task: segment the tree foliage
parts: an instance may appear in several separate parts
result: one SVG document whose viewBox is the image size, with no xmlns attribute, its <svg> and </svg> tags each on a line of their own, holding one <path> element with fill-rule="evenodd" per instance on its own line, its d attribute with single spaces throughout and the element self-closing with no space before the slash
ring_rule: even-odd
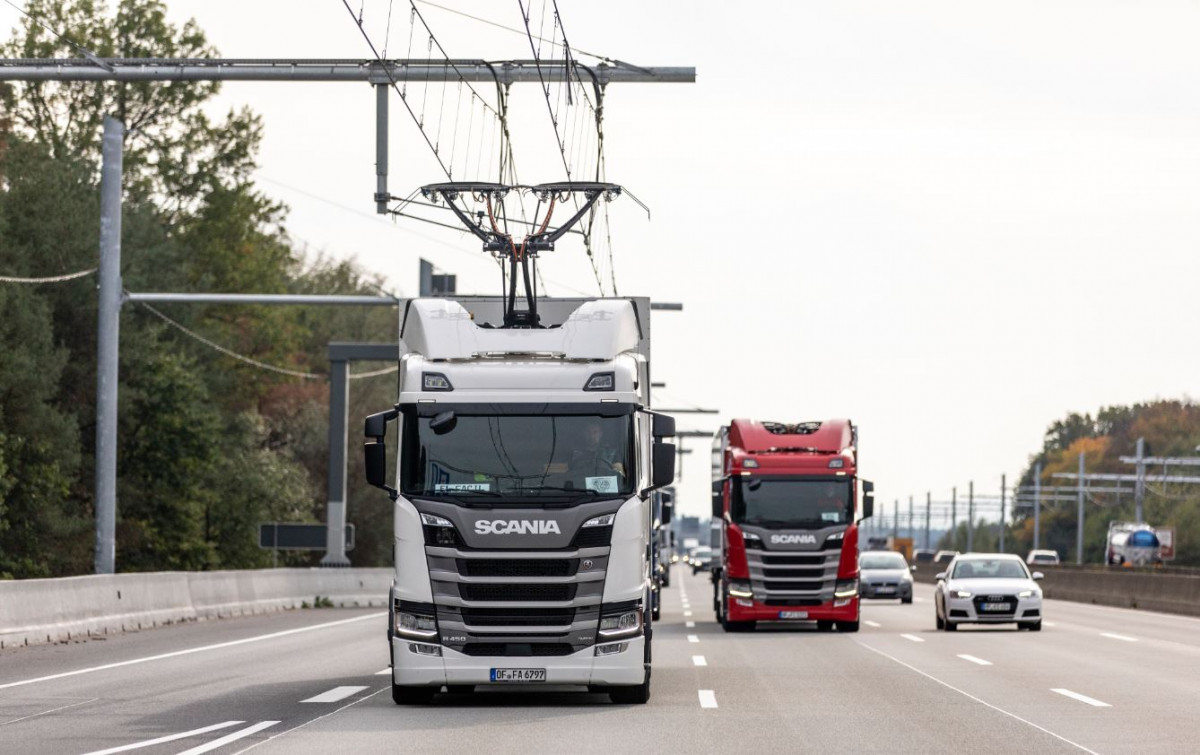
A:
<svg viewBox="0 0 1200 755">
<path fill-rule="evenodd" d="M 124 285 L 131 290 L 166 291 L 373 293 L 379 284 L 348 263 L 335 263 L 292 246 L 284 230 L 285 208 L 260 193 L 250 180 L 263 130 L 250 111 L 233 112 L 221 123 L 210 122 L 201 109 L 218 89 L 213 83 L 39 83 L 0 87 L 0 275 L 49 276 L 97 267 L 99 148 L 104 115 L 114 114 L 126 123 L 122 248 Z M 120 322 L 117 569 L 122 570 L 250 568 L 272 565 L 272 555 L 257 548 L 257 524 L 269 521 L 322 521 L 325 512 L 329 384 L 256 369 L 216 352 L 143 308 L 126 304 Z M 0 284 L 0 539 L 0 578 L 54 576 L 92 571 L 97 299 L 94 277 L 53 285 Z M 229 349 L 270 364 L 310 373 L 327 372 L 326 345 L 331 341 L 395 341 L 395 313 L 384 310 L 163 305 L 163 315 Z M 216 54 L 196 24 L 171 25 L 157 0 L 123 0 L 112 10 L 92 0 L 30 0 L 28 13 L 102 57 L 208 57 Z M 351 473 L 349 511 L 358 528 L 357 564 L 378 565 L 391 560 L 390 502 Z M 78 57 L 70 45 L 26 19 L 0 51 L 9 57 Z M 365 414 L 394 401 L 394 376 L 352 382 L 352 413 Z M 282 564 L 312 564 L 321 554 L 289 553 L 278 557 Z M 360 451 L 349 462 L 361 469 Z"/>
</svg>

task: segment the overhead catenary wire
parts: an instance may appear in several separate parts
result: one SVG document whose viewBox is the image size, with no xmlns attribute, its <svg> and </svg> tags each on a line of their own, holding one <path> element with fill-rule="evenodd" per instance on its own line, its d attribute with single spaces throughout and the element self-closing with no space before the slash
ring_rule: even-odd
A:
<svg viewBox="0 0 1200 755">
<path fill-rule="evenodd" d="M 234 351 L 211 340 L 179 323 L 148 303 L 138 302 L 139 306 L 147 310 L 171 327 L 193 339 L 224 355 L 259 369 L 270 371 L 275 373 L 307 380 L 328 380 L 328 375 L 295 370 L 272 365 Z M 349 379 L 364 379 L 398 372 L 399 364 L 382 369 L 366 372 L 348 374 Z"/>
<path fill-rule="evenodd" d="M 42 284 L 63 282 L 78 279 L 92 274 L 96 272 L 97 268 L 90 269 L 57 276 L 43 277 L 30 277 L 0 276 L 0 283 L 29 284 Z"/>
</svg>

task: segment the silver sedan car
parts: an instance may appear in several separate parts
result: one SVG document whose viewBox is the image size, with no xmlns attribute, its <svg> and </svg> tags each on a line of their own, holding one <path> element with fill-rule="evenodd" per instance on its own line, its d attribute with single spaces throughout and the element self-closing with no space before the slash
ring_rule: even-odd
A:
<svg viewBox="0 0 1200 755">
<path fill-rule="evenodd" d="M 1029 572 L 1024 562 L 1018 556 L 1007 554 L 966 553 L 955 557 L 944 572 L 938 574 L 935 592 L 935 615 L 937 628 L 954 632 L 959 624 L 968 623 L 992 624 L 1016 622 L 1020 628 L 1039 631 L 1042 624 L 1042 590 L 1036 582 L 1044 577 L 1041 572 Z"/>
<path fill-rule="evenodd" d="M 913 581 L 910 567 L 902 554 L 894 551 L 865 551 L 860 554 L 860 596 L 865 599 L 872 598 L 900 599 L 902 603 L 913 603 Z"/>
</svg>

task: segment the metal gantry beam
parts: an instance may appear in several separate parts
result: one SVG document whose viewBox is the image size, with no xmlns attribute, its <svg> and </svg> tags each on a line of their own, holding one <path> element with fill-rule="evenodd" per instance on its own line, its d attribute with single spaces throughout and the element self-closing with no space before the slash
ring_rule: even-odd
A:
<svg viewBox="0 0 1200 755">
<path fill-rule="evenodd" d="M 599 85 L 611 83 L 695 83 L 695 67 L 643 67 L 602 63 L 595 66 L 585 66 L 574 61 L 569 66 L 562 61 L 511 60 L 507 61 L 407 59 L 377 60 L 342 59 L 101 58 L 105 68 L 84 57 L 67 59 L 0 59 L 0 80 L 49 81 L 255 81 L 360 82 L 374 84 L 388 84 L 394 81 L 460 81 L 495 84 L 582 81 Z"/>
</svg>

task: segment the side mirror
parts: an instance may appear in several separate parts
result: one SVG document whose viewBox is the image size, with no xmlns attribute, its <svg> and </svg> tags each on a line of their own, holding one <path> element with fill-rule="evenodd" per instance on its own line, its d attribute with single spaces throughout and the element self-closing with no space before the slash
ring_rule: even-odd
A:
<svg viewBox="0 0 1200 755">
<path fill-rule="evenodd" d="M 873 482 L 862 480 L 862 519 L 873 517 L 874 497 L 874 489 Z"/>
<path fill-rule="evenodd" d="M 1044 575 L 1041 571 L 1036 571 L 1031 574 L 1033 580 L 1039 581 L 1044 579 Z"/>
<path fill-rule="evenodd" d="M 940 581 L 944 581 L 946 578 L 946 572 L 940 572 L 935 575 L 935 580 Z"/>
<path fill-rule="evenodd" d="M 658 488 L 672 484 L 675 478 L 676 448 L 674 444 L 668 443 L 654 443 L 652 447 L 653 451 L 652 460 L 652 488 Z"/>
<path fill-rule="evenodd" d="M 671 523 L 673 512 L 673 502 L 668 498 L 663 501 L 661 513 L 661 524 L 665 526 Z"/>
<path fill-rule="evenodd" d="M 364 445 L 365 471 L 367 482 L 386 491 L 392 500 L 396 500 L 398 494 L 396 490 L 387 485 L 387 452 L 385 439 L 388 424 L 396 419 L 399 413 L 396 409 L 370 415 L 365 419 L 364 434 L 370 440 Z"/>
<path fill-rule="evenodd" d="M 652 434 L 656 440 L 660 438 L 669 437 L 674 437 L 676 433 L 676 423 L 674 417 L 666 414 L 652 413 Z"/>
<path fill-rule="evenodd" d="M 910 567 L 910 572 L 916 573 L 917 569 L 917 565 L 913 563 Z"/>
</svg>

